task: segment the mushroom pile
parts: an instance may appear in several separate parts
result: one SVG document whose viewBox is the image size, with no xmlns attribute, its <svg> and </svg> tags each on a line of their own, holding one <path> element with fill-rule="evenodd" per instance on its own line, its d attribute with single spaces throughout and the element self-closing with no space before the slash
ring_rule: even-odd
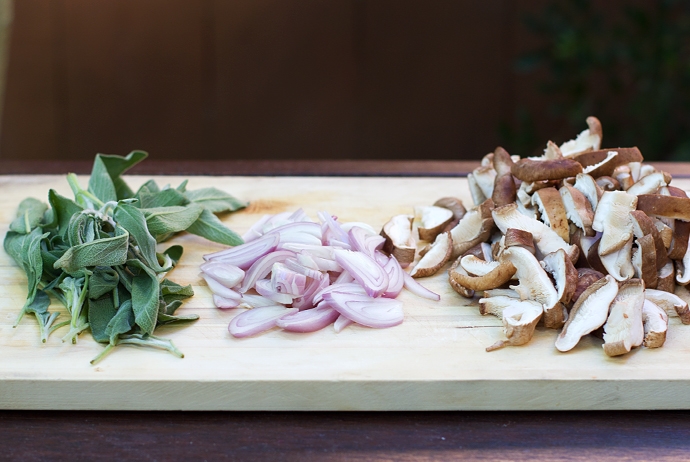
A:
<svg viewBox="0 0 690 462">
<path fill-rule="evenodd" d="M 487 352 L 508 345 L 523 345 L 530 341 L 538 322 L 548 328 L 561 329 L 554 346 L 560 351 L 570 351 L 586 334 L 603 335 L 603 351 L 610 356 L 622 355 L 639 346 L 659 347 L 664 343 L 669 315 L 678 315 L 683 324 L 690 324 L 688 304 L 673 292 L 690 283 L 690 199 L 685 191 L 670 185 L 671 175 L 644 163 L 637 147 L 601 149 L 602 129 L 598 118 L 588 117 L 586 129 L 575 138 L 559 146 L 549 140 L 542 156 L 525 158 L 510 155 L 501 147 L 484 157 L 480 166 L 467 176 L 474 207 L 466 212 L 458 200 L 445 198 L 415 213 L 415 218 L 394 218 L 383 229 L 392 253 L 408 264 L 413 262 L 408 249 L 413 247 L 414 230 L 437 230 L 432 243 L 411 272 L 411 276 L 422 277 L 435 273 L 450 259 L 449 283 L 462 297 L 478 297 L 480 313 L 502 318 L 506 338 L 488 347 Z"/>
</svg>

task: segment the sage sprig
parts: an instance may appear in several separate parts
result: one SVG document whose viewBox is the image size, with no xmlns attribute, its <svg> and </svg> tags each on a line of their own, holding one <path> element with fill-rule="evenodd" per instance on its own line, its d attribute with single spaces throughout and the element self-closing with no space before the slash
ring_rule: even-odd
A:
<svg viewBox="0 0 690 462">
<path fill-rule="evenodd" d="M 50 189 L 47 205 L 36 198 L 27 198 L 19 204 L 17 216 L 10 225 L 4 241 L 4 249 L 27 274 L 27 300 L 19 313 L 15 326 L 28 314 L 33 314 L 38 322 L 41 341 L 45 343 L 52 332 L 63 327 L 69 328 L 61 340 L 76 343 L 81 333 L 88 330 L 96 341 L 107 345 L 92 363 L 100 360 L 117 346 L 125 344 L 163 349 L 179 357 L 184 356 L 170 341 L 153 335 L 157 326 L 195 321 L 199 315 L 175 315 L 184 300 L 194 295 L 191 286 L 181 286 L 164 277 L 182 257 L 182 247 L 175 244 L 160 254 L 155 247 L 183 230 L 226 245 L 237 245 L 243 242 L 240 236 L 225 226 L 214 214 L 235 211 L 248 205 L 215 187 L 188 191 L 186 181 L 176 187 L 161 187 L 151 179 L 134 192 L 120 176 L 148 156 L 144 151 L 135 151 L 124 157 L 100 154 L 96 156 L 87 188 L 83 189 L 75 174 L 68 174 L 67 180 L 74 195 L 74 201 Z M 67 309 L 71 319 L 55 324 L 59 312 L 50 312 L 50 294 Z"/>
</svg>

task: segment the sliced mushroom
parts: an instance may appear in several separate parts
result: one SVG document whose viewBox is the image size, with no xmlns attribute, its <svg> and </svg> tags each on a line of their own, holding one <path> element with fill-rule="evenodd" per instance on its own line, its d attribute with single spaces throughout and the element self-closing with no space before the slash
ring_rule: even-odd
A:
<svg viewBox="0 0 690 462">
<path fill-rule="evenodd" d="M 498 295 L 486 296 L 484 298 L 480 298 L 478 302 L 479 306 L 479 311 L 481 315 L 492 315 L 502 319 L 504 310 L 515 303 L 522 301 L 517 297 L 506 295 Z M 504 290 L 506 289 L 490 289 L 490 291 Z M 541 310 L 541 305 L 537 304 L 539 307 Z M 537 302 L 529 301 L 535 303 Z"/>
<path fill-rule="evenodd" d="M 604 352 L 609 356 L 618 356 L 630 352 L 632 348 L 642 345 L 644 337 L 644 330 L 642 318 L 642 309 L 645 301 L 644 284 L 640 279 L 632 279 L 621 284 L 619 288 L 618 293 L 611 304 L 609 316 L 604 326 Z"/>
<path fill-rule="evenodd" d="M 504 234 L 503 247 L 505 248 L 514 246 L 518 246 L 523 247 L 530 251 L 533 255 L 535 252 L 534 240 L 533 236 L 530 232 L 519 229 L 513 228 L 508 228 Z"/>
<path fill-rule="evenodd" d="M 662 239 L 663 244 L 666 249 L 670 249 L 673 237 L 673 229 L 668 224 L 663 221 L 666 219 L 653 218 L 653 222 L 659 233 Z M 674 220 L 670 220 L 672 224 L 676 221 Z"/>
<path fill-rule="evenodd" d="M 688 241 L 690 238 L 690 222 L 687 222 L 676 220 L 673 229 L 673 235 L 670 246 L 668 250 L 668 257 L 674 260 L 682 260 L 688 249 Z"/>
<path fill-rule="evenodd" d="M 666 334 L 668 327 L 668 317 L 665 311 L 657 305 L 649 300 L 645 299 L 642 310 L 642 315 L 644 334 L 643 345 L 648 348 L 657 348 L 663 346 L 666 338 Z"/>
<path fill-rule="evenodd" d="M 449 209 L 436 206 L 416 206 L 414 209 L 415 215 L 414 219 L 417 225 L 417 229 L 420 239 L 426 241 L 433 241 L 437 236 L 453 218 L 453 212 Z"/>
<path fill-rule="evenodd" d="M 582 167 L 576 160 L 564 158 L 553 160 L 545 160 L 541 161 L 529 159 L 522 159 L 515 163 L 512 168 L 512 174 L 517 178 L 523 181 L 532 182 L 547 180 L 560 180 L 564 178 L 573 177 L 582 172 Z"/>
<path fill-rule="evenodd" d="M 560 150 L 565 157 L 575 156 L 575 155 L 594 150 L 599 150 L 603 135 L 601 124 L 596 117 L 590 116 L 587 120 L 588 129 L 581 132 L 575 139 L 565 142 L 560 146 Z"/>
<path fill-rule="evenodd" d="M 474 255 L 466 255 L 460 258 L 460 263 L 465 270 L 472 276 L 481 276 L 485 275 L 493 270 L 501 264 L 497 261 L 488 261 L 481 259 Z"/>
<path fill-rule="evenodd" d="M 621 248 L 612 253 L 605 255 L 600 255 L 600 259 L 602 264 L 608 273 L 614 277 L 617 281 L 626 281 L 634 276 L 634 268 L 632 262 L 632 249 L 633 239 L 632 235 L 624 244 Z"/>
<path fill-rule="evenodd" d="M 543 256 L 556 251 L 560 248 L 564 249 L 571 260 L 576 261 L 579 254 L 579 250 L 576 246 L 568 244 L 557 233 L 540 221 L 533 219 L 521 214 L 517 209 L 517 203 L 507 205 L 498 208 L 493 211 L 494 221 L 497 227 L 504 233 L 510 228 L 514 228 L 529 232 L 533 235 L 536 247 Z"/>
<path fill-rule="evenodd" d="M 514 265 L 509 261 L 503 260 L 491 271 L 481 276 L 473 276 L 465 275 L 457 271 L 451 272 L 450 277 L 455 283 L 474 291 L 480 291 L 497 288 L 510 280 L 517 271 Z"/>
<path fill-rule="evenodd" d="M 581 191 L 565 183 L 559 190 L 567 218 L 576 226 L 581 229 L 586 235 L 591 236 L 595 233 L 592 227 L 594 213 L 590 203 Z"/>
<path fill-rule="evenodd" d="M 627 189 L 628 194 L 638 195 L 643 194 L 654 194 L 663 186 L 667 186 L 671 180 L 671 176 L 665 172 L 656 172 L 646 176 L 635 183 L 631 187 Z"/>
<path fill-rule="evenodd" d="M 648 235 L 652 236 L 655 245 L 656 265 L 657 270 L 663 267 L 666 263 L 668 259 L 666 249 L 660 233 L 654 224 L 654 221 L 643 212 L 636 209 L 635 211 L 631 212 L 631 216 L 633 227 L 633 234 L 638 239 Z"/>
<path fill-rule="evenodd" d="M 468 183 L 470 187 L 470 191 L 475 205 L 478 205 L 482 203 L 487 199 L 492 197 L 494 184 L 496 176 L 496 172 L 493 166 L 482 166 L 473 170 L 472 174 L 468 174 Z"/>
<path fill-rule="evenodd" d="M 675 287 L 675 270 L 673 261 L 669 260 L 665 266 L 658 270 L 657 277 L 657 285 L 656 289 L 664 292 L 674 293 Z"/>
<path fill-rule="evenodd" d="M 590 286 L 600 279 L 604 278 L 604 274 L 600 272 L 590 268 L 577 268 L 578 278 L 575 290 L 571 298 L 571 302 L 576 302 L 584 291 Z"/>
<path fill-rule="evenodd" d="M 690 198 L 684 197 L 679 197 L 656 194 L 642 194 L 637 197 L 637 209 L 643 211 L 648 215 L 654 217 L 660 217 L 671 218 L 684 221 L 690 221 Z"/>
<path fill-rule="evenodd" d="M 592 175 L 595 178 L 602 176 L 602 172 L 607 170 L 608 165 L 614 163 L 615 159 L 618 155 L 617 151 L 608 151 L 605 157 L 600 161 L 594 164 L 586 166 L 583 166 L 583 173 Z"/>
<path fill-rule="evenodd" d="M 533 300 L 543 305 L 545 312 L 554 308 L 559 300 L 558 293 L 546 272 L 541 266 L 537 258 L 527 250 L 521 247 L 509 247 L 503 251 L 502 259 L 513 264 L 516 269 L 515 277 L 520 283 L 516 286 L 510 286 L 510 288 L 515 290 L 523 300 Z"/>
<path fill-rule="evenodd" d="M 516 188 L 514 179 L 511 173 L 501 175 L 496 177 L 492 196 L 491 196 L 496 206 L 499 206 L 511 203 L 516 200 Z"/>
<path fill-rule="evenodd" d="M 595 270 L 606 274 L 609 272 L 603 264 L 600 256 L 598 251 L 598 247 L 600 242 L 601 237 L 601 233 L 596 233 L 598 234 L 591 238 L 585 236 L 581 238 L 581 243 L 583 250 L 587 249 L 587 261 L 590 267 Z"/>
<path fill-rule="evenodd" d="M 478 244 L 487 240 L 491 234 L 494 222 L 492 217 L 493 203 L 492 199 L 488 199 L 480 205 L 467 212 L 454 228 L 450 231 L 454 245 L 453 254 L 453 258 L 457 258 L 471 248 Z"/>
<path fill-rule="evenodd" d="M 617 179 L 610 176 L 601 176 L 595 179 L 596 184 L 600 187 L 602 191 L 612 191 L 621 190 L 621 184 Z"/>
<path fill-rule="evenodd" d="M 596 210 L 599 199 L 602 195 L 603 191 L 597 184 L 595 180 L 591 175 L 583 174 L 576 175 L 576 180 L 573 187 L 583 193 L 583 194 L 591 204 L 592 210 Z"/>
<path fill-rule="evenodd" d="M 546 160 L 554 160 L 564 158 L 563 154 L 558 145 L 557 145 L 552 141 L 547 141 L 547 147 L 545 148 L 543 158 Z"/>
<path fill-rule="evenodd" d="M 416 241 L 412 232 L 412 223 L 413 217 L 409 215 L 396 215 L 389 220 L 384 226 L 380 234 L 386 240 L 383 247 L 383 251 L 395 257 L 403 268 L 407 267 L 414 259 L 416 248 Z"/>
<path fill-rule="evenodd" d="M 495 289 L 489 289 L 484 292 L 484 298 L 490 298 L 502 296 L 519 299 L 520 297 L 518 293 L 512 289 L 499 288 Z"/>
<path fill-rule="evenodd" d="M 681 285 L 686 285 L 690 284 L 690 246 L 687 246 L 686 252 L 681 261 L 677 266 L 676 282 Z"/>
<path fill-rule="evenodd" d="M 442 233 L 437 236 L 431 247 L 427 252 L 414 267 L 410 274 L 413 277 L 417 278 L 430 276 L 438 272 L 441 268 L 451 257 L 453 246 L 452 239 L 450 233 Z"/>
<path fill-rule="evenodd" d="M 500 340 L 494 344 L 486 348 L 487 353 L 506 346 L 516 346 L 523 345 L 529 342 L 533 336 L 535 328 L 543 313 L 542 307 L 537 303 L 530 300 L 518 301 L 520 300 L 514 300 L 511 305 L 502 310 L 502 318 L 506 340 Z"/>
<path fill-rule="evenodd" d="M 569 242 L 570 235 L 569 230 L 568 221 L 565 208 L 560 194 L 556 188 L 551 187 L 538 190 L 532 195 L 532 204 L 538 207 L 543 222 L 557 233 L 565 242 Z"/>
<path fill-rule="evenodd" d="M 449 277 L 449 282 L 454 291 L 460 295 L 466 298 L 472 298 L 474 295 L 474 290 L 469 289 L 455 282 L 454 274 L 461 274 L 465 276 L 469 276 L 465 270 L 460 266 L 460 259 L 457 259 L 452 265 L 448 271 Z"/>
<path fill-rule="evenodd" d="M 653 236 L 648 234 L 635 240 L 636 247 L 632 253 L 632 263 L 634 270 L 634 277 L 639 278 L 643 280 L 647 288 L 655 289 L 657 284 L 656 250 Z"/>
<path fill-rule="evenodd" d="M 611 176 L 616 167 L 632 162 L 641 162 L 643 158 L 641 153 L 637 147 L 631 148 L 616 148 L 587 152 L 573 157 L 585 167 L 600 163 L 608 157 L 608 153 L 613 151 L 618 154 L 603 164 L 593 172 L 589 173 L 594 177 L 605 176 Z"/>
<path fill-rule="evenodd" d="M 462 218 L 466 212 L 466 208 L 464 207 L 463 203 L 460 199 L 453 197 L 444 197 L 437 200 L 433 205 L 438 207 L 442 207 L 451 210 L 453 213 L 453 219 L 458 220 Z"/>
<path fill-rule="evenodd" d="M 635 208 L 637 204 L 637 198 L 622 191 L 608 191 L 603 194 L 596 209 L 592 226 L 594 230 L 602 232 L 602 236 L 598 250 L 601 257 L 608 255 L 619 250 L 633 237 L 632 228 L 632 222 L 630 214 Z"/>
<path fill-rule="evenodd" d="M 604 325 L 607 319 L 610 305 L 618 293 L 618 283 L 611 276 L 607 275 L 587 288 L 580 296 L 570 312 L 569 317 L 555 343 L 555 347 L 562 352 L 568 351 L 575 347 L 582 337 Z"/>
<path fill-rule="evenodd" d="M 645 298 L 657 305 L 670 315 L 677 315 L 683 324 L 690 324 L 690 309 L 687 302 L 676 294 L 656 289 L 645 289 Z M 688 291 L 684 288 L 679 289 L 683 290 Z"/>
<path fill-rule="evenodd" d="M 574 266 L 563 250 L 561 249 L 551 254 L 545 255 L 541 263 L 544 269 L 552 275 L 554 279 L 560 303 L 568 304 L 573 296 L 577 285 L 578 277 L 578 271 Z"/>
</svg>

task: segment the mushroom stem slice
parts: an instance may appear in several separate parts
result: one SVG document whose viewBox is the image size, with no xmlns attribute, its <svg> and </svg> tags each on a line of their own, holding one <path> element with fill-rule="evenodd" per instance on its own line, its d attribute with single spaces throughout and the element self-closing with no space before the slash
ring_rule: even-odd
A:
<svg viewBox="0 0 690 462">
<path fill-rule="evenodd" d="M 609 356 L 617 356 L 627 353 L 634 347 L 640 346 L 644 339 L 644 330 L 642 318 L 642 311 L 645 299 L 643 280 L 638 279 L 632 279 L 621 284 L 617 295 L 611 304 L 610 313 L 604 327 L 604 352 Z"/>
<path fill-rule="evenodd" d="M 612 276 L 607 275 L 587 288 L 580 296 L 570 312 L 569 317 L 555 343 L 556 348 L 563 353 L 575 347 L 583 336 L 599 328 L 606 322 L 610 305 L 618 293 L 618 284 Z"/>
<path fill-rule="evenodd" d="M 645 299 L 642 310 L 642 316 L 644 332 L 643 346 L 650 348 L 656 348 L 660 347 L 664 344 L 668 327 L 668 317 L 664 309 L 647 299 Z"/>
<path fill-rule="evenodd" d="M 523 345 L 529 342 L 533 336 L 534 331 L 537 324 L 543 313 L 542 305 L 530 300 L 515 300 L 511 305 L 502 310 L 502 318 L 506 340 L 500 340 L 494 344 L 486 348 L 487 353 L 508 345 L 513 346 Z"/>
</svg>

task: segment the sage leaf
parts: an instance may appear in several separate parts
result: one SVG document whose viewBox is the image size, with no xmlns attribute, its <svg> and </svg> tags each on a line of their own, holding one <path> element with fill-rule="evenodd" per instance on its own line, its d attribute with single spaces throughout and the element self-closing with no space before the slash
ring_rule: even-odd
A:
<svg viewBox="0 0 690 462">
<path fill-rule="evenodd" d="M 145 209 L 160 207 L 181 206 L 186 205 L 190 202 L 183 194 L 175 189 L 168 188 L 158 192 L 149 192 L 147 189 L 138 193 L 137 197 L 139 200 L 139 204 L 140 208 Z"/>
<path fill-rule="evenodd" d="M 116 313 L 107 325 L 105 332 L 109 339 L 109 343 L 113 346 L 117 344 L 117 339 L 119 335 L 127 333 L 131 331 L 135 325 L 135 318 L 131 300 L 124 301 L 126 302 L 121 303 Z"/>
<path fill-rule="evenodd" d="M 35 198 L 26 198 L 19 205 L 16 218 L 10 223 L 9 227 L 10 231 L 22 234 L 28 234 L 42 222 L 45 213 L 48 208 L 46 204 Z"/>
<path fill-rule="evenodd" d="M 135 317 L 135 322 L 141 329 L 143 334 L 151 334 L 155 327 L 157 318 L 159 297 L 160 292 L 159 283 L 156 274 L 146 265 L 145 265 L 138 260 L 134 260 L 130 263 L 139 267 L 142 271 L 132 279 L 132 306 Z"/>
<path fill-rule="evenodd" d="M 177 265 L 183 254 L 183 247 L 179 245 L 172 245 L 162 253 L 167 256 L 171 259 L 173 267 Z"/>
<path fill-rule="evenodd" d="M 161 297 L 166 304 L 166 305 L 176 300 L 183 300 L 191 297 L 195 294 L 191 285 L 182 286 L 166 278 L 161 281 L 160 285 Z"/>
<path fill-rule="evenodd" d="M 157 259 L 156 252 L 156 241 L 147 228 L 146 219 L 143 212 L 135 206 L 121 203 L 114 209 L 114 218 L 117 223 L 129 231 L 130 235 L 135 241 L 139 249 L 141 256 L 148 266 L 156 272 L 162 272 L 167 271 L 171 268 L 165 268 L 160 265 Z"/>
<path fill-rule="evenodd" d="M 101 156 L 97 155 L 95 159 L 88 185 L 87 190 L 100 200 L 103 202 L 117 201 L 117 192 L 111 176 Z"/>
<path fill-rule="evenodd" d="M 133 151 L 125 157 L 114 155 L 98 154 L 95 158 L 100 160 L 106 171 L 110 177 L 116 193 L 116 200 L 119 200 L 133 197 L 133 192 L 126 183 L 120 176 L 132 167 L 145 159 L 149 155 L 143 151 Z"/>
<path fill-rule="evenodd" d="M 51 189 L 49 192 L 49 202 L 53 211 L 53 219 L 49 227 L 58 229 L 57 234 L 64 238 L 67 232 L 71 218 L 83 210 L 83 207 L 82 207 L 72 200 L 61 195 Z"/>
<path fill-rule="evenodd" d="M 197 314 L 185 315 L 177 316 L 169 314 L 159 312 L 158 317 L 158 325 L 169 325 L 174 324 L 185 323 L 195 321 L 199 319 L 199 317 Z"/>
<path fill-rule="evenodd" d="M 88 320 L 94 340 L 100 343 L 109 343 L 110 339 L 106 331 L 108 325 L 117 312 L 112 295 L 108 294 L 98 299 L 88 299 L 86 303 L 88 304 Z"/>
<path fill-rule="evenodd" d="M 225 226 L 211 211 L 205 208 L 200 216 L 187 230 L 187 232 L 203 237 L 211 241 L 231 246 L 239 245 L 243 243 L 241 236 Z"/>
<path fill-rule="evenodd" d="M 186 206 L 173 206 L 150 208 L 142 209 L 146 218 L 147 227 L 151 235 L 155 238 L 186 230 L 190 226 L 199 218 L 204 209 L 201 205 L 192 203 Z"/>
<path fill-rule="evenodd" d="M 98 266 L 94 269 L 89 281 L 89 298 L 96 299 L 107 293 L 111 292 L 118 286 L 120 278 L 118 272 L 110 266 Z"/>
<path fill-rule="evenodd" d="M 58 312 L 50 313 L 48 310 L 50 303 L 50 297 L 43 291 L 40 290 L 36 292 L 32 301 L 26 305 L 23 311 L 27 313 L 33 313 L 38 321 L 40 336 L 42 343 L 46 342 L 50 331 L 50 327 L 58 316 Z"/>
<path fill-rule="evenodd" d="M 246 202 L 240 201 L 231 195 L 223 191 L 213 187 L 194 190 L 184 192 L 184 196 L 191 202 L 201 204 L 208 210 L 214 213 L 217 213 L 229 211 L 230 212 L 238 210 L 247 206 Z"/>
<path fill-rule="evenodd" d="M 123 265 L 127 260 L 127 252 L 128 248 L 129 234 L 123 230 L 122 234 L 111 238 L 94 240 L 94 241 L 70 247 L 54 265 L 55 269 L 61 268 L 67 273 L 72 274 L 89 267 Z"/>
</svg>

